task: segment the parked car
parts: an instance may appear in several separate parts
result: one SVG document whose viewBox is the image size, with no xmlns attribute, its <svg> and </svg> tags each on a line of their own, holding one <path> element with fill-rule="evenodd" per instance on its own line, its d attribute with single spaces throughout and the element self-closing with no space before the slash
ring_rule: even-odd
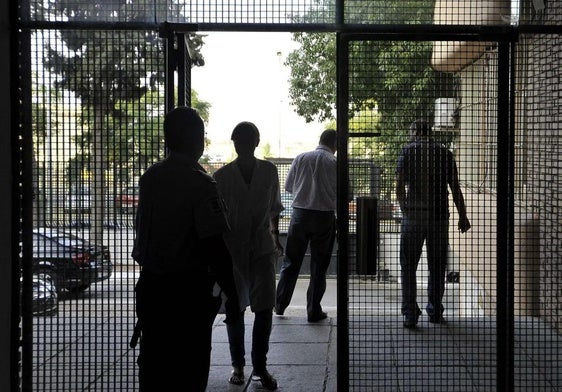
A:
<svg viewBox="0 0 562 392">
<path fill-rule="evenodd" d="M 108 247 L 100 244 L 94 244 L 70 233 L 50 228 L 39 228 L 33 230 L 33 274 L 51 278 L 57 291 L 66 290 L 79 292 L 87 289 L 94 283 L 108 279 L 112 273 L 113 267 Z"/>
<path fill-rule="evenodd" d="M 139 198 L 138 186 L 128 186 L 122 190 L 119 194 L 115 196 L 115 207 L 122 212 L 134 212 L 138 206 Z"/>
<path fill-rule="evenodd" d="M 31 311 L 34 316 L 47 316 L 56 314 L 58 310 L 58 294 L 54 283 L 49 276 L 34 274 L 32 276 L 32 296 Z M 20 306 L 22 305 L 21 301 L 22 297 L 20 295 Z M 20 279 L 20 283 L 23 283 L 23 279 Z M 23 286 L 19 285 L 22 289 Z"/>
<path fill-rule="evenodd" d="M 33 315 L 52 315 L 58 312 L 58 294 L 53 280 L 48 276 L 42 276 L 37 274 L 33 274 L 32 283 L 33 290 L 32 293 L 32 311 Z"/>
</svg>

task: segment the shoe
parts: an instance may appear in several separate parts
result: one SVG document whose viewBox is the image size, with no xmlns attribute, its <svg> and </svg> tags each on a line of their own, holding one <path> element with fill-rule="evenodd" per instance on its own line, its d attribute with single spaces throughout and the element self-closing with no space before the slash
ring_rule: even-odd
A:
<svg viewBox="0 0 562 392">
<path fill-rule="evenodd" d="M 403 326 L 406 328 L 411 329 L 415 328 L 418 322 L 419 316 L 421 315 L 421 311 L 419 310 L 418 310 L 415 317 L 410 317 L 404 316 Z"/>
<path fill-rule="evenodd" d="M 243 385 L 245 381 L 245 379 L 244 372 L 242 367 L 234 367 L 231 373 L 231 375 L 228 381 L 230 384 L 237 385 Z"/>
<path fill-rule="evenodd" d="M 313 313 L 308 315 L 308 322 L 317 322 L 326 319 L 328 316 L 326 312 L 320 311 L 322 312 L 317 313 Z"/>
<path fill-rule="evenodd" d="M 278 384 L 276 379 L 266 370 L 259 372 L 254 371 L 253 375 L 252 380 L 256 381 L 260 381 L 263 388 L 264 388 L 271 391 L 275 390 L 278 388 Z"/>
<path fill-rule="evenodd" d="M 431 315 L 433 316 L 429 316 L 429 322 L 433 324 L 440 324 L 444 322 L 444 319 L 442 315 Z"/>
<path fill-rule="evenodd" d="M 285 315 L 284 314 L 284 310 L 278 309 L 280 308 L 275 307 L 275 314 L 279 316 Z"/>
<path fill-rule="evenodd" d="M 405 328 L 412 329 L 417 325 L 417 319 L 410 318 L 406 317 L 404 317 L 403 325 Z"/>
</svg>

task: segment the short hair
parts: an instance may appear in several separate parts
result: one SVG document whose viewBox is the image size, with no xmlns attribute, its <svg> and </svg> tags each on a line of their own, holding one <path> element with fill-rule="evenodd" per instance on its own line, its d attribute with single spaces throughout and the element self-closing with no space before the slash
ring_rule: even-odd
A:
<svg viewBox="0 0 562 392">
<path fill-rule="evenodd" d="M 337 144 L 337 134 L 336 130 L 332 129 L 328 129 L 324 131 L 323 131 L 318 142 L 322 145 L 335 149 Z"/>
<path fill-rule="evenodd" d="M 196 145 L 200 144 L 204 137 L 204 123 L 196 110 L 190 107 L 181 106 L 173 109 L 166 114 L 164 121 L 164 135 L 167 146 L 171 151 L 187 151 Z"/>
<path fill-rule="evenodd" d="M 259 131 L 257 127 L 253 122 L 243 121 L 236 125 L 232 132 L 231 139 L 233 141 L 239 140 L 240 138 L 244 138 L 253 137 L 256 145 L 258 144 L 260 139 L 260 135 Z"/>
<path fill-rule="evenodd" d="M 428 136 L 431 134 L 432 130 L 430 123 L 425 120 L 421 119 L 419 119 L 415 121 L 410 125 L 410 132 L 414 132 L 416 135 L 421 136 Z"/>
</svg>

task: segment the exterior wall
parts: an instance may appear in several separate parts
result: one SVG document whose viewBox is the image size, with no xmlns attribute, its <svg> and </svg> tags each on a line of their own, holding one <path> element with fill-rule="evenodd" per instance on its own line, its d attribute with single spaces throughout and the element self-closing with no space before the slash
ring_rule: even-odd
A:
<svg viewBox="0 0 562 392">
<path fill-rule="evenodd" d="M 540 223 L 540 311 L 542 316 L 559 330 L 562 330 L 562 295 L 562 252 L 561 233 L 562 219 L 560 211 L 562 204 L 561 194 L 562 190 L 561 177 L 560 143 L 562 112 L 560 102 L 562 87 L 560 83 L 562 40 L 560 36 L 543 36 L 526 37 L 527 59 L 528 68 L 525 86 L 526 106 L 524 123 L 525 141 L 527 147 L 526 188 L 526 203 Z M 555 13 L 560 20 L 560 10 Z"/>
<path fill-rule="evenodd" d="M 465 310 L 467 316 L 480 314 L 491 315 L 495 314 L 496 305 L 495 292 L 496 282 L 495 265 L 490 265 L 496 258 L 496 227 L 495 223 L 496 201 L 495 186 L 496 162 L 496 100 L 497 94 L 495 74 L 497 67 L 497 56 L 494 50 L 487 52 L 479 59 L 458 73 L 461 79 L 459 130 L 457 144 L 457 163 L 468 215 L 472 228 L 466 235 L 460 235 L 454 226 L 449 229 L 452 237 L 449 242 L 459 244 L 459 257 L 461 265 L 461 291 L 466 293 L 468 301 L 474 301 Z M 452 216 L 451 223 L 455 226 L 459 219 L 456 214 Z"/>
<path fill-rule="evenodd" d="M 558 167 L 559 131 L 556 103 L 551 97 L 559 93 L 557 83 L 544 81 L 558 76 L 549 68 L 558 63 L 536 61 L 532 55 L 523 54 L 520 58 L 517 76 L 519 81 L 530 81 L 526 84 L 521 83 L 517 92 L 515 180 L 514 254 L 515 314 L 523 316 L 540 316 L 561 328 L 557 311 L 560 307 L 559 297 L 561 276 L 556 274 L 559 265 L 559 201 L 553 202 L 558 195 L 557 180 Z M 496 301 L 496 266 L 486 264 L 483 260 L 496 260 L 496 233 L 495 216 L 497 201 L 495 192 L 497 151 L 496 117 L 497 85 L 496 77 L 497 67 L 496 51 L 490 50 L 477 61 L 459 73 L 462 78 L 458 149 L 459 172 L 463 183 L 467 209 L 473 228 L 466 237 L 461 236 L 450 240 L 460 244 L 461 274 L 470 278 L 461 281 L 465 291 L 470 292 L 470 285 L 477 285 L 477 302 L 472 306 L 487 315 L 495 315 Z M 526 44 L 546 58 L 550 58 L 553 43 L 551 38 L 538 47 L 535 41 Z M 452 235 L 457 235 L 455 229 L 451 228 Z"/>
</svg>

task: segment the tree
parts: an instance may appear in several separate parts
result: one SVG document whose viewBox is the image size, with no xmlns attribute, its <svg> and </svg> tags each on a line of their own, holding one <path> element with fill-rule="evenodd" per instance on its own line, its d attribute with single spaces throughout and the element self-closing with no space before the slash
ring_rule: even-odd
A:
<svg viewBox="0 0 562 392">
<path fill-rule="evenodd" d="M 108 155 L 109 163 L 114 169 L 114 175 L 116 187 L 115 191 L 137 180 L 141 173 L 149 166 L 164 157 L 164 136 L 162 131 L 163 121 L 163 106 L 164 98 L 161 90 L 156 91 L 148 91 L 140 100 L 132 102 L 125 101 L 119 102 L 117 106 L 122 115 L 115 123 L 108 145 Z M 191 104 L 200 114 L 206 124 L 209 118 L 210 103 L 200 100 L 196 91 L 191 90 Z M 208 160 L 208 156 L 202 156 L 202 161 Z M 205 138 L 206 146 L 211 142 Z"/>
<path fill-rule="evenodd" d="M 336 86 L 336 42 L 334 34 L 326 33 L 310 33 L 298 32 L 293 34 L 293 40 L 300 44 L 299 48 L 289 53 L 285 62 L 291 69 L 289 84 L 289 96 L 291 104 L 295 106 L 297 114 L 303 117 L 309 123 L 316 119 L 321 122 L 335 118 Z"/>
<path fill-rule="evenodd" d="M 72 92 L 79 99 L 81 111 L 80 119 L 84 130 L 77 141 L 81 148 L 80 154 L 86 158 L 93 171 L 94 191 L 92 229 L 93 235 L 101 237 L 105 211 L 106 171 L 111 160 L 128 154 L 115 154 L 112 142 L 118 140 L 123 129 L 133 121 L 143 122 L 144 129 L 149 131 L 160 130 L 156 126 L 163 111 L 158 102 L 154 105 L 164 80 L 164 68 L 163 44 L 156 31 L 102 31 L 83 29 L 57 31 L 57 40 L 50 41 L 45 50 L 44 67 L 57 77 L 54 87 Z M 56 0 L 33 5 L 36 19 L 52 19 L 74 22 L 100 21 L 107 22 L 133 22 L 153 20 L 153 7 L 144 7 L 144 2 L 129 0 L 106 0 L 93 2 L 86 0 Z M 190 48 L 196 50 L 196 64 L 203 64 L 199 51 L 203 43 L 201 37 L 195 34 L 190 36 Z M 140 144 L 133 147 L 144 152 L 154 146 L 154 134 L 146 139 L 135 140 Z M 181 6 L 170 3 L 169 9 L 158 7 L 159 12 L 171 11 L 173 16 L 181 14 Z M 132 118 L 136 111 L 149 110 L 154 114 Z M 149 154 L 142 154 L 141 159 L 150 160 Z M 139 106 L 131 106 L 134 101 Z M 160 21 L 165 19 L 159 15 Z"/>
<path fill-rule="evenodd" d="M 350 117 L 357 115 L 365 116 L 369 106 L 379 112 L 375 121 L 370 121 L 371 128 L 366 128 L 364 121 L 350 121 L 350 132 L 372 132 L 380 134 L 366 149 L 379 152 L 382 167 L 394 162 L 398 152 L 397 146 L 403 144 L 407 137 L 406 129 L 411 122 L 419 117 L 432 118 L 435 99 L 441 97 L 453 97 L 458 83 L 453 75 L 435 71 L 430 64 L 432 43 L 423 41 L 399 41 L 386 40 L 354 42 L 350 43 L 349 87 Z M 297 113 L 308 122 L 315 120 L 323 121 L 335 118 L 336 90 L 336 36 L 332 33 L 293 33 L 293 40 L 300 44 L 299 48 L 288 55 L 286 63 L 291 69 L 289 94 L 292 104 L 296 106 Z M 353 9 L 353 14 L 363 19 L 357 21 L 365 24 L 367 17 L 372 24 L 413 24 L 432 23 L 431 9 L 425 1 L 411 0 L 404 2 L 373 1 L 367 2 L 355 0 L 346 3 L 346 9 Z M 319 1 L 311 11 L 299 18 L 299 22 L 316 21 L 332 9 L 334 1 Z"/>
</svg>

